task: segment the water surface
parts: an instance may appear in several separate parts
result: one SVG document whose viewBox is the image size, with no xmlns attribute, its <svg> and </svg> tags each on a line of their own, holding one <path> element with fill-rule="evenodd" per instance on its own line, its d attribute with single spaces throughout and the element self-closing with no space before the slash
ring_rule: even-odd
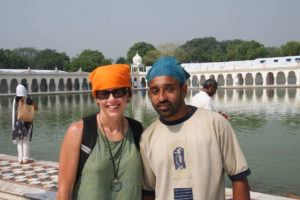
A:
<svg viewBox="0 0 300 200">
<path fill-rule="evenodd" d="M 229 119 L 234 129 L 247 160 L 252 173 L 249 177 L 251 188 L 255 191 L 286 196 L 286 193 L 292 193 L 300 196 L 300 94 L 300 89 L 292 88 L 279 88 L 277 89 L 220 89 L 213 98 L 214 107 L 215 111 L 221 111 L 229 116 Z M 33 139 L 31 143 L 31 152 L 30 156 L 35 159 L 42 160 L 58 161 L 60 147 L 65 133 L 69 125 L 73 122 L 79 120 L 83 117 L 92 113 L 97 112 L 98 108 L 95 103 L 92 95 L 88 94 L 65 94 L 61 95 L 37 96 L 32 97 L 39 108 L 35 115 Z M 17 155 L 16 146 L 12 144 L 11 135 L 11 115 L 12 97 L 0 97 L 0 153 L 12 155 Z M 145 127 L 155 120 L 157 116 L 145 91 L 135 91 L 132 99 L 126 109 L 126 115 L 142 121 Z M 188 104 L 190 99 L 197 91 L 189 90 L 186 100 Z M 228 179 L 225 185 L 230 186 Z"/>
</svg>

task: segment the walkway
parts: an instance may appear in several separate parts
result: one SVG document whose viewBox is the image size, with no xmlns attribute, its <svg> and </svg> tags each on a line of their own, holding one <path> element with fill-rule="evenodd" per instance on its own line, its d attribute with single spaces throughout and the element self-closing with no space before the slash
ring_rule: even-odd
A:
<svg viewBox="0 0 300 200">
<path fill-rule="evenodd" d="M 39 199 L 48 200 L 54 200 L 56 196 L 58 177 L 58 163 L 54 162 L 44 161 L 36 161 L 32 163 L 28 164 L 20 165 L 17 161 L 17 157 L 1 154 L 0 155 L 0 200 L 41 200 Z M 290 198 L 288 198 L 271 195 L 262 194 L 262 193 L 251 192 L 251 200 L 293 200 Z M 232 200 L 232 193 L 231 189 L 226 188 L 226 200 Z"/>
</svg>

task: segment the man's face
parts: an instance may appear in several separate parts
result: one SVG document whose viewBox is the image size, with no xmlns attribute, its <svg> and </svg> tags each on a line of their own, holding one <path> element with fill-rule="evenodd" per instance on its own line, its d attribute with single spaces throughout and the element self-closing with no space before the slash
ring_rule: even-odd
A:
<svg viewBox="0 0 300 200">
<path fill-rule="evenodd" d="M 151 80 L 149 87 L 149 95 L 153 106 L 157 112 L 164 120 L 169 121 L 173 121 L 182 117 L 185 115 L 185 107 L 184 98 L 186 94 L 186 84 L 182 87 L 180 87 L 180 83 L 175 79 L 169 76 L 157 76 Z"/>
<path fill-rule="evenodd" d="M 216 92 L 216 88 L 212 86 L 210 86 L 207 91 L 207 93 L 211 98 Z"/>
</svg>

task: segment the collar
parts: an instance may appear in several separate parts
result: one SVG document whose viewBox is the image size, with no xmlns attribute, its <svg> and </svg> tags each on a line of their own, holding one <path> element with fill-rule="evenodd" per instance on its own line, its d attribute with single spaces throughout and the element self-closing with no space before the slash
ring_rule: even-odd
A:
<svg viewBox="0 0 300 200">
<path fill-rule="evenodd" d="M 164 124 L 165 125 L 169 126 L 170 125 L 176 125 L 182 123 L 192 117 L 195 112 L 196 112 L 197 108 L 193 106 L 189 106 L 191 107 L 191 110 L 183 117 L 174 121 L 166 121 L 161 118 L 161 117 L 159 118 L 160 122 Z"/>
</svg>

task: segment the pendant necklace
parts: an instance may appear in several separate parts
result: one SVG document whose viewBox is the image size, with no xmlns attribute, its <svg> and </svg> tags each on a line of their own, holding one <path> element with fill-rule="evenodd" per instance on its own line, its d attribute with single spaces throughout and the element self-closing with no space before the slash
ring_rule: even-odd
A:
<svg viewBox="0 0 300 200">
<path fill-rule="evenodd" d="M 110 155 L 112 162 L 114 173 L 114 179 L 112 181 L 110 186 L 110 190 L 114 192 L 119 192 L 122 188 L 122 184 L 118 178 L 118 174 L 120 163 L 121 158 L 126 142 L 126 141 L 123 136 L 123 139 L 122 137 L 121 151 L 118 162 L 118 164 L 116 167 L 113 157 L 111 147 L 110 147 L 108 139 L 106 134 L 102 123 L 100 119 L 100 114 L 99 117 L 99 121 L 103 130 L 104 135 L 106 139 L 107 145 L 108 146 Z M 123 134 L 123 117 L 122 119 L 122 136 Z M 123 141 L 125 140 L 125 142 Z"/>
</svg>

